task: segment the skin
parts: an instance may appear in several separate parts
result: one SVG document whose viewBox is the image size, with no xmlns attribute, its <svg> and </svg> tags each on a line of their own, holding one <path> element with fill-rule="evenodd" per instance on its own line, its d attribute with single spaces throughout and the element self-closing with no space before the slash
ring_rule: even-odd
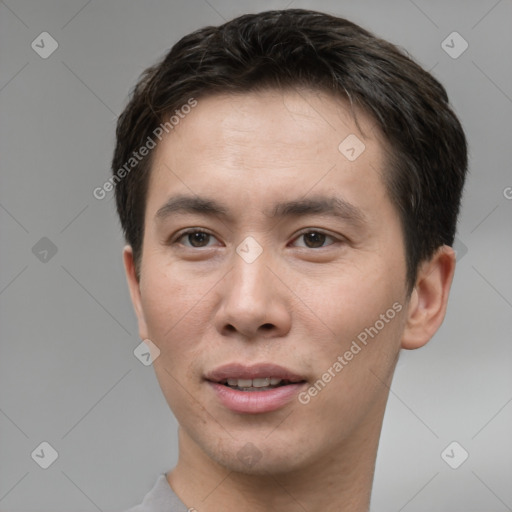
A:
<svg viewBox="0 0 512 512">
<path fill-rule="evenodd" d="M 455 264 L 454 250 L 443 246 L 420 267 L 412 295 L 407 295 L 404 241 L 397 210 L 390 201 L 382 178 L 387 144 L 366 115 L 358 111 L 358 120 L 365 137 L 358 129 L 344 100 L 310 90 L 267 91 L 237 95 L 215 95 L 200 99 L 196 108 L 156 147 L 147 198 L 140 280 L 136 277 L 131 247 L 124 248 L 124 263 L 141 339 L 150 339 L 161 351 L 153 365 L 164 396 L 179 422 L 179 461 L 166 480 L 185 504 L 199 511 L 338 511 L 363 512 L 368 510 L 379 437 L 392 378 L 400 349 L 416 349 L 427 343 L 443 321 Z M 251 364 L 268 361 L 285 366 L 314 384 L 346 352 L 359 333 L 376 322 L 396 302 L 403 307 L 322 390 L 305 405 L 294 399 L 280 410 L 258 414 L 235 413 L 224 407 L 204 380 L 204 373 L 228 362 Z M 275 219 L 266 214 L 276 203 L 320 196 L 340 197 L 360 210 L 363 223 L 326 214 L 305 214 Z M 157 211 L 177 193 L 212 198 L 229 210 L 230 216 L 219 218 L 200 213 L 174 213 L 158 219 Z M 337 148 L 349 134 L 355 134 L 366 146 L 358 158 L 350 162 Z M 249 264 L 234 251 L 247 236 L 252 236 L 264 250 L 256 260 Z M 237 454 L 248 442 L 260 458 L 253 466 L 237 458 Z M 187 227 L 209 232 L 195 248 L 194 237 L 180 236 Z M 304 235 L 303 230 L 327 235 Z"/>
</svg>

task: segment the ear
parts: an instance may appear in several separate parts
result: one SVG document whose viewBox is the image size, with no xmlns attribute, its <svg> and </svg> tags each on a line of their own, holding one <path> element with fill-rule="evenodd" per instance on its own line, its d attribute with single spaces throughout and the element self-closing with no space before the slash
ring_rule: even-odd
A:
<svg viewBox="0 0 512 512">
<path fill-rule="evenodd" d="M 455 251 L 450 247 L 445 245 L 440 247 L 429 261 L 423 262 L 420 266 L 415 286 L 412 292 L 407 309 L 407 319 L 402 338 L 402 349 L 416 349 L 425 345 L 433 336 L 444 320 L 451 285 L 455 271 L 456 257 Z"/>
<path fill-rule="evenodd" d="M 132 247 L 128 245 L 124 247 L 123 256 L 126 276 L 133 306 L 138 320 L 139 332 L 139 337 L 143 340 L 148 339 L 148 332 L 143 310 L 142 305 L 140 289 L 140 283 L 136 274 Z"/>
</svg>

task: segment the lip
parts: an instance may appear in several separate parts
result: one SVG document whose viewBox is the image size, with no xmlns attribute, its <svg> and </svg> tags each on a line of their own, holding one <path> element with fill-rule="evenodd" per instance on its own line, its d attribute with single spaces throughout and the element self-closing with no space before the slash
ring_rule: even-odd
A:
<svg viewBox="0 0 512 512">
<path fill-rule="evenodd" d="M 307 383 L 305 378 L 283 367 L 270 363 L 264 363 L 256 365 L 248 366 L 237 363 L 231 363 L 220 367 L 206 374 L 205 379 L 222 405 L 235 412 L 252 414 L 269 412 L 277 410 L 290 403 Z M 229 378 L 248 379 L 273 377 L 290 381 L 290 384 L 264 391 L 242 391 L 230 388 L 219 382 Z"/>
<path fill-rule="evenodd" d="M 225 379 L 231 378 L 246 379 L 250 379 L 272 377 L 279 378 L 283 380 L 288 380 L 292 382 L 298 382 L 306 380 L 304 376 L 301 376 L 281 366 L 270 363 L 262 363 L 254 365 L 245 365 L 238 363 L 230 363 L 219 367 L 209 372 L 205 376 L 206 381 L 219 382 Z"/>
</svg>

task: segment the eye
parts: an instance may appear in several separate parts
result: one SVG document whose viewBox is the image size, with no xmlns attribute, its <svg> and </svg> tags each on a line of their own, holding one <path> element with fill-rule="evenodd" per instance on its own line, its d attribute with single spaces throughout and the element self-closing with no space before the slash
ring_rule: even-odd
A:
<svg viewBox="0 0 512 512">
<path fill-rule="evenodd" d="M 326 234 L 321 231 L 315 230 L 310 230 L 300 234 L 294 241 L 295 242 L 303 238 L 306 245 L 298 245 L 298 247 L 314 248 L 318 248 L 325 247 L 324 243 L 325 243 L 328 238 L 334 241 L 335 244 L 336 239 L 332 236 Z M 331 243 L 327 245 L 332 245 Z"/>
<path fill-rule="evenodd" d="M 208 247 L 210 242 L 212 238 L 216 238 L 212 234 L 203 230 L 193 229 L 181 233 L 178 238 L 176 238 L 174 243 L 182 243 L 185 247 L 198 248 Z M 186 241 L 187 243 L 182 242 L 182 240 Z"/>
</svg>

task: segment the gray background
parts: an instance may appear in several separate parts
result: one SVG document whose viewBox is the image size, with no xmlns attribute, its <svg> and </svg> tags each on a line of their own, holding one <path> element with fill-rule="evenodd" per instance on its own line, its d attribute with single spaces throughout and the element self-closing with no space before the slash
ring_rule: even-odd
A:
<svg viewBox="0 0 512 512">
<path fill-rule="evenodd" d="M 0 208 L 0 314 L 1 342 L 0 375 L 0 511 L 116 511 L 140 502 L 159 474 L 174 466 L 177 454 L 176 423 L 159 389 L 152 367 L 143 366 L 132 354 L 139 341 L 121 263 L 122 242 L 111 193 L 100 202 L 91 193 L 109 177 L 115 122 L 138 75 L 186 33 L 208 24 L 217 24 L 243 13 L 290 6 L 312 8 L 347 17 L 404 48 L 444 84 L 469 138 L 471 162 L 457 242 L 459 260 L 445 324 L 426 348 L 402 354 L 392 387 L 378 455 L 372 505 L 372 512 L 406 511 L 497 512 L 512 510 L 512 344 L 512 230 L 511 128 L 512 114 L 512 4 L 511 0 L 459 1 L 256 1 L 190 0 L 186 1 L 0 0 L 0 143 L 1 165 Z M 458 470 L 447 466 L 440 453 L 455 440 L 470 454 Z M 43 440 L 58 451 L 57 461 L 43 470 L 30 456 Z M 470 44 L 467 50 L 454 60 L 440 44 L 455 30 Z M 60 46 L 45 60 L 30 45 L 44 30 L 50 33 Z M 46 236 L 58 249 L 53 256 L 47 240 Z"/>
</svg>

